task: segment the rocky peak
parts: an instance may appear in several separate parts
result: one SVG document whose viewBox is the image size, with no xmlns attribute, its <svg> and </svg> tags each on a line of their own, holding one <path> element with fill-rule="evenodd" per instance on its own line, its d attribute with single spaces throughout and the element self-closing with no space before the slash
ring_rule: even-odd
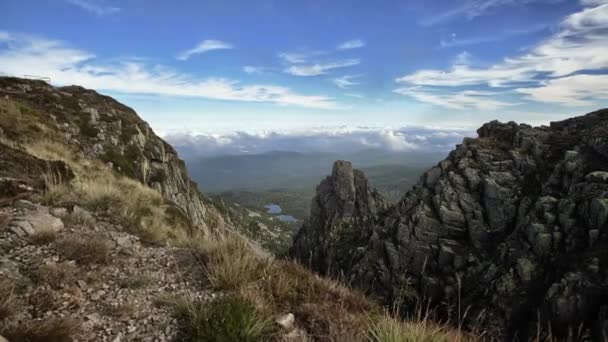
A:
<svg viewBox="0 0 608 342">
<path fill-rule="evenodd" d="M 79 86 L 54 87 L 42 81 L 7 77 L 0 77 L 0 95 L 7 101 L 14 101 L 20 104 L 21 110 L 30 116 L 34 111 L 41 114 L 36 119 L 48 127 L 42 132 L 54 132 L 53 139 L 63 139 L 62 143 L 76 147 L 84 158 L 100 159 L 127 177 L 133 178 L 157 190 L 169 201 L 175 204 L 189 218 L 193 225 L 206 230 L 222 225 L 224 219 L 205 196 L 198 191 L 197 186 L 189 177 L 184 163 L 171 146 L 153 132 L 148 123 L 141 119 L 134 110 L 109 97 Z M 34 131 L 30 136 L 24 132 L 16 132 L 18 127 L 0 127 L 0 135 L 21 133 L 9 138 L 14 140 L 47 138 Z"/>
<path fill-rule="evenodd" d="M 478 139 L 467 138 L 451 152 L 447 158 L 423 174 L 420 181 L 395 206 L 382 210 L 328 210 L 351 199 L 366 198 L 367 205 L 376 201 L 372 191 L 353 192 L 347 164 L 338 162 L 334 174 L 319 185 L 309 218 L 296 237 L 292 255 L 319 272 L 343 277 L 389 304 L 404 303 L 404 309 L 414 301 L 429 302 L 438 313 L 453 321 L 463 317 L 457 308 L 467 308 L 467 325 L 492 335 L 525 340 L 538 324 L 544 327 L 550 326 L 555 337 L 568 334 L 568 327 L 584 326 L 587 336 L 601 336 L 608 323 L 601 313 L 608 309 L 608 257 L 599 251 L 608 248 L 608 109 L 541 127 L 494 121 L 483 125 L 478 131 Z M 341 197 L 335 195 L 333 184 L 339 184 Z"/>
<path fill-rule="evenodd" d="M 344 250 L 331 245 L 340 241 L 333 241 L 331 237 L 349 235 L 349 243 L 353 245 L 366 245 L 366 237 L 371 230 L 365 225 L 365 221 L 370 220 L 386 207 L 385 201 L 377 191 L 372 189 L 364 173 L 359 170 L 353 169 L 351 162 L 338 160 L 333 164 L 332 174 L 322 181 L 316 189 L 316 194 L 311 203 L 311 214 L 295 238 L 292 254 L 301 255 L 306 252 L 306 260 L 312 265 L 317 265 L 316 269 L 324 272 L 333 267 L 340 267 L 343 262 L 347 262 L 350 256 L 337 254 L 333 252 Z"/>
</svg>

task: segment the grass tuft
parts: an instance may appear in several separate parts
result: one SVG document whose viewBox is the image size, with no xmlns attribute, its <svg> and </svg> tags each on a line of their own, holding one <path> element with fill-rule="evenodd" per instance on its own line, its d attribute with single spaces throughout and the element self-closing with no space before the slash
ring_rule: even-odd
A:
<svg viewBox="0 0 608 342">
<path fill-rule="evenodd" d="M 275 332 L 275 328 L 271 317 L 263 314 L 252 303 L 238 296 L 229 295 L 208 303 L 194 303 L 188 306 L 180 315 L 181 335 L 179 341 L 208 341 L 223 342 L 240 341 L 245 342 L 268 341 Z"/>
<path fill-rule="evenodd" d="M 32 342 L 64 342 L 73 340 L 73 336 L 77 334 L 80 329 L 80 325 L 76 319 L 65 318 L 52 318 L 42 321 L 30 321 L 20 324 L 10 323 L 6 326 L 0 328 L 0 335 L 6 337 L 9 341 Z"/>
<path fill-rule="evenodd" d="M 0 322 L 13 316 L 19 311 L 20 305 L 18 297 L 15 291 L 15 286 L 14 282 L 8 279 L 0 280 Z"/>
<path fill-rule="evenodd" d="M 57 250 L 65 257 L 81 264 L 104 264 L 108 262 L 112 248 L 110 241 L 104 236 L 100 234 L 89 234 L 89 235 L 65 238 L 57 242 Z"/>
<path fill-rule="evenodd" d="M 219 236 L 214 239 L 205 239 L 197 248 L 202 261 L 203 271 L 212 287 L 219 290 L 234 290 L 246 285 L 262 277 L 264 273 L 269 266 L 270 260 L 258 256 L 253 253 L 248 245 L 242 239 L 227 236 Z"/>
<path fill-rule="evenodd" d="M 36 245 L 45 245 L 55 241 L 55 240 L 57 236 L 57 231 L 53 229 L 48 228 L 44 228 L 36 231 L 31 235 L 29 237 L 30 242 Z"/>
<path fill-rule="evenodd" d="M 39 266 L 33 273 L 33 279 L 37 282 L 47 284 L 56 289 L 62 288 L 66 285 L 74 283 L 76 279 L 76 275 L 78 271 L 77 267 L 71 263 L 67 262 L 61 263 L 47 263 Z"/>
</svg>

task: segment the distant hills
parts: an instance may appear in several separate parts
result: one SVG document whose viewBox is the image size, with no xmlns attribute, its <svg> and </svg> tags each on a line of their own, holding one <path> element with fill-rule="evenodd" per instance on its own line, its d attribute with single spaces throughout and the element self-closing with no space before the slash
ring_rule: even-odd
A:
<svg viewBox="0 0 608 342">
<path fill-rule="evenodd" d="M 283 189 L 312 193 L 319 179 L 330 173 L 333 162 L 339 159 L 351 160 L 358 168 L 365 169 L 374 185 L 380 189 L 386 186 L 403 188 L 413 184 L 424 170 L 438 161 L 443 157 L 443 153 L 411 152 L 396 152 L 380 150 L 363 150 L 358 152 L 345 154 L 320 152 L 302 153 L 298 152 L 276 151 L 261 154 L 247 155 L 231 155 L 186 159 L 187 166 L 193 178 L 198 182 L 201 189 L 207 192 L 220 192 L 237 190 L 260 191 Z M 247 178 L 243 177 L 243 171 L 247 171 Z"/>
</svg>

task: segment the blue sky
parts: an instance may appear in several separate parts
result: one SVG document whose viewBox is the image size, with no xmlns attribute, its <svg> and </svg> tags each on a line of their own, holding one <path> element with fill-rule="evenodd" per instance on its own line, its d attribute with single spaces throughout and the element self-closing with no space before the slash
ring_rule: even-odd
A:
<svg viewBox="0 0 608 342">
<path fill-rule="evenodd" d="M 159 132 L 167 134 L 190 132 L 215 135 L 239 131 L 305 131 L 339 127 L 392 127 L 419 126 L 470 130 L 491 119 L 510 120 L 540 124 L 605 107 L 608 101 L 608 0 L 422 0 L 418 1 L 266 0 L 255 1 L 33 0 L 1 0 L 0 5 L 0 72 L 9 75 L 36 75 L 50 77 L 54 85 L 79 84 L 113 96 L 131 106 Z"/>
</svg>

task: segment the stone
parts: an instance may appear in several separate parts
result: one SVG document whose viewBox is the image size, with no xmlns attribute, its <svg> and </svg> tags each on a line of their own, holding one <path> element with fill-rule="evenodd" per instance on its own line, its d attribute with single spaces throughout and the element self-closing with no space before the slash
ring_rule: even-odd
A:
<svg viewBox="0 0 608 342">
<path fill-rule="evenodd" d="M 64 218 L 67 214 L 68 212 L 66 208 L 62 208 L 58 207 L 60 208 L 51 208 L 50 210 L 50 214 L 58 218 Z"/>
<path fill-rule="evenodd" d="M 586 180 L 590 182 L 599 183 L 608 183 L 608 172 L 606 171 L 593 171 L 585 176 Z"/>
<path fill-rule="evenodd" d="M 428 187 L 433 187 L 441 175 L 441 168 L 437 167 L 435 167 L 426 172 L 425 185 Z"/>
<path fill-rule="evenodd" d="M 294 330 L 295 326 L 295 316 L 291 313 L 287 313 L 287 314 L 277 317 L 275 321 L 281 328 L 288 332 Z"/>
<path fill-rule="evenodd" d="M 35 231 L 32 225 L 29 221 L 19 220 L 15 220 L 10 223 L 9 230 L 18 236 L 22 238 L 32 235 L 36 232 Z"/>
</svg>

